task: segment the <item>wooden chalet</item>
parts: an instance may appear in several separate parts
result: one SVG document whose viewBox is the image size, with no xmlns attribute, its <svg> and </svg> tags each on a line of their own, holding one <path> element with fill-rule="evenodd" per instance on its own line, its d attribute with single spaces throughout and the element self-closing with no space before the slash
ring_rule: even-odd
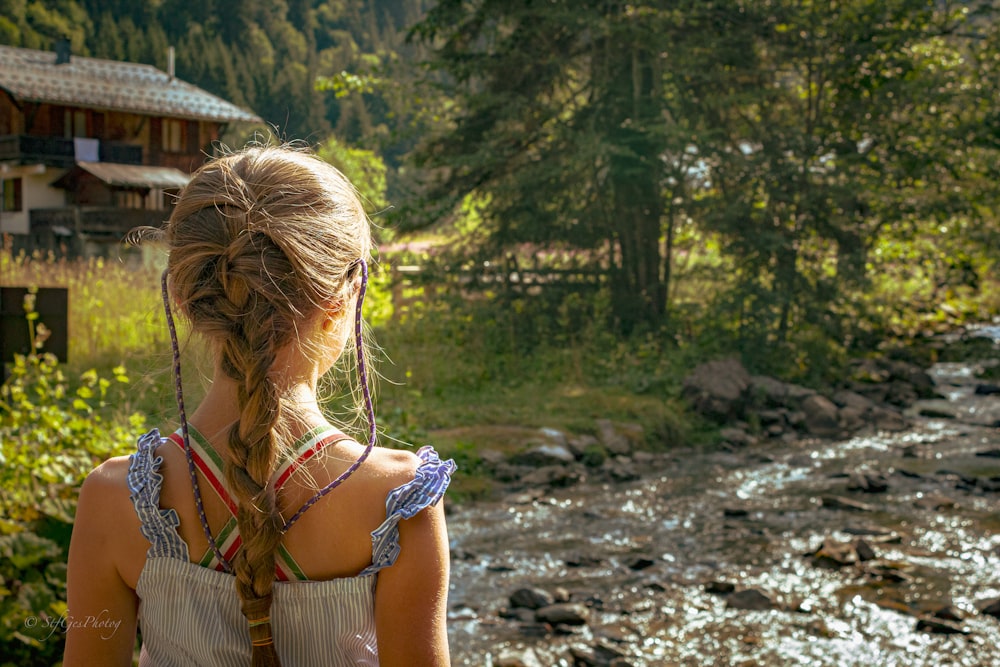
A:
<svg viewBox="0 0 1000 667">
<path fill-rule="evenodd" d="M 190 173 L 202 164 L 227 124 L 236 122 L 261 123 L 260 117 L 173 76 L 149 65 L 72 56 L 67 43 L 58 44 L 55 53 L 0 45 L 0 235 L 9 236 L 16 250 L 40 250 L 72 255 L 103 255 L 132 228 L 141 225 L 160 225 L 168 216 L 173 195 L 188 182 Z"/>
</svg>

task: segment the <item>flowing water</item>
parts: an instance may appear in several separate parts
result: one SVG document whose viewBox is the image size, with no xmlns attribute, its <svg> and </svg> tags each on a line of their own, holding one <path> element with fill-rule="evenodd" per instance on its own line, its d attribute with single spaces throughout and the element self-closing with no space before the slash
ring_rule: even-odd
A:
<svg viewBox="0 0 1000 667">
<path fill-rule="evenodd" d="M 1000 597 L 1000 458 L 978 455 L 1000 447 L 1000 395 L 977 396 L 972 366 L 940 363 L 931 371 L 944 398 L 911 407 L 914 426 L 904 433 L 869 435 L 839 442 L 814 440 L 767 444 L 735 452 L 673 452 L 649 463 L 642 479 L 627 483 L 584 483 L 537 497 L 516 494 L 497 502 L 467 504 L 449 517 L 453 551 L 450 627 L 453 665 L 498 666 L 503 652 L 532 650 L 541 665 L 572 665 L 571 646 L 609 646 L 635 667 L 658 665 L 1000 666 L 1000 619 L 978 612 L 976 603 Z M 574 629 L 552 629 L 500 617 L 511 592 L 526 585 L 565 592 L 591 609 L 588 624 Z M 862 534 L 877 560 L 834 568 L 811 557 L 826 537 L 845 544 Z M 727 608 L 726 596 L 705 591 L 705 583 L 714 581 L 760 590 L 779 608 L 752 612 Z M 865 472 L 883 475 L 889 487 L 882 493 L 849 492 L 847 474 Z M 953 617 L 951 635 L 917 630 L 918 619 L 946 609 Z M 831 496 L 865 503 L 860 510 L 829 508 Z M 955 419 L 919 417 L 926 408 L 951 411 Z"/>
</svg>

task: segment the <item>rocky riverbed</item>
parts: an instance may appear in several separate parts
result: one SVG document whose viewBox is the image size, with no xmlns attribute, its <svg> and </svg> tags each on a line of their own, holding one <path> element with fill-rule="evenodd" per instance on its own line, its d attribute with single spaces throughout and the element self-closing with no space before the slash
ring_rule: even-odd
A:
<svg viewBox="0 0 1000 667">
<path fill-rule="evenodd" d="M 484 666 L 823 665 L 997 666 L 1000 660 L 1000 396 L 976 377 L 976 365 L 951 363 L 930 368 L 934 389 L 899 413 L 907 427 L 889 432 L 872 424 L 854 427 L 849 437 L 819 438 L 801 432 L 713 450 L 674 450 L 662 455 L 628 451 L 628 429 L 618 432 L 621 451 L 600 462 L 585 460 L 596 451 L 585 441 L 548 447 L 553 461 L 498 462 L 499 474 L 509 476 L 510 493 L 496 501 L 464 504 L 449 517 L 453 554 L 449 625 L 454 665 Z"/>
</svg>

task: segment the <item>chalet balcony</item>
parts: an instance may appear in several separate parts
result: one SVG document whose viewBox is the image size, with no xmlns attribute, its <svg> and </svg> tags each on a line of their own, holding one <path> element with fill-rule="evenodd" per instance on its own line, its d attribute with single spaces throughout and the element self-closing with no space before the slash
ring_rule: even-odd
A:
<svg viewBox="0 0 1000 667">
<path fill-rule="evenodd" d="M 39 163 L 59 167 L 71 167 L 77 160 L 73 138 L 49 137 L 38 137 L 26 135 L 0 135 L 0 161 L 12 161 L 22 164 Z M 99 141 L 99 160 L 103 162 L 141 165 L 143 158 L 143 147 L 119 142 Z"/>
<path fill-rule="evenodd" d="M 46 209 L 34 209 L 30 211 L 30 226 L 32 235 L 53 235 L 57 237 L 74 237 L 92 240 L 104 240 L 116 242 L 122 239 L 129 230 L 141 226 L 160 227 L 169 216 L 170 211 L 164 210 L 139 209 L 108 207 L 71 206 L 67 207 Z"/>
</svg>

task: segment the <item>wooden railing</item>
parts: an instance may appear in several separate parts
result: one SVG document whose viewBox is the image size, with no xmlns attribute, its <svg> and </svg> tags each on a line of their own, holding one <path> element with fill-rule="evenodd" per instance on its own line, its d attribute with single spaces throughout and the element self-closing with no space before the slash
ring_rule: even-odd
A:
<svg viewBox="0 0 1000 667">
<path fill-rule="evenodd" d="M 569 268 L 561 269 L 537 267 L 526 269 L 513 264 L 490 264 L 477 270 L 466 269 L 444 273 L 438 270 L 430 270 L 418 265 L 391 265 L 391 289 L 394 317 L 405 315 L 417 302 L 433 300 L 440 291 L 453 290 L 468 298 L 477 298 L 485 291 L 503 292 L 514 295 L 536 295 L 545 290 L 556 289 L 587 292 L 594 292 L 606 283 L 607 271 L 584 268 Z"/>
<path fill-rule="evenodd" d="M 70 167 L 75 163 L 76 159 L 74 142 L 72 138 L 50 137 L 38 137 L 26 135 L 0 135 L 0 161 L 16 161 L 24 163 L 39 163 L 61 167 Z M 102 162 L 126 164 L 143 164 L 143 150 L 142 146 L 117 142 L 99 141 L 99 157 Z"/>
</svg>

